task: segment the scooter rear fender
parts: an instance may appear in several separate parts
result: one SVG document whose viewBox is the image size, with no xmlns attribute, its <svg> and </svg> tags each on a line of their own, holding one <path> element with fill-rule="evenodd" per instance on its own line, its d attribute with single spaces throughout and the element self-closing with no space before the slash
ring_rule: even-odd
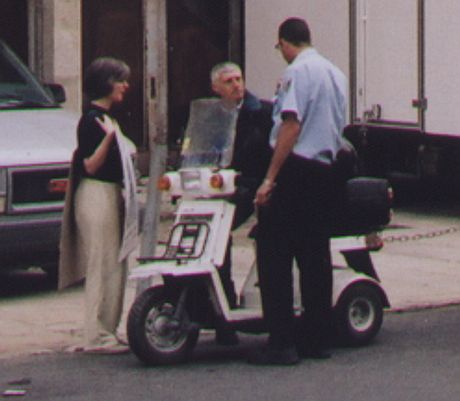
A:
<svg viewBox="0 0 460 401">
<path fill-rule="evenodd" d="M 380 294 L 382 301 L 384 307 L 390 307 L 390 303 L 386 294 L 379 282 L 373 278 L 361 273 L 359 273 L 350 268 L 346 267 L 340 267 L 334 266 L 333 275 L 333 298 L 332 303 L 334 308 L 335 307 L 341 295 L 350 287 L 358 283 L 364 283 L 373 287 L 377 289 Z"/>
</svg>

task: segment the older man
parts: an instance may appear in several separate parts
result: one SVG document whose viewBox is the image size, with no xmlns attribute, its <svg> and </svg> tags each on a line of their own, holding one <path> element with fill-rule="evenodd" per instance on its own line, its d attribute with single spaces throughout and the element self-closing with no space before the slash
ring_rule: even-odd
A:
<svg viewBox="0 0 460 401">
<path fill-rule="evenodd" d="M 211 83 L 213 91 L 217 94 L 228 107 L 236 107 L 238 111 L 236 130 L 233 146 L 233 155 L 229 168 L 234 169 L 240 173 L 236 186 L 236 192 L 232 197 L 230 201 L 236 205 L 236 209 L 232 229 L 236 229 L 246 221 L 254 211 L 254 205 L 253 200 L 257 189 L 264 177 L 269 163 L 271 152 L 269 145 L 268 137 L 272 124 L 271 112 L 273 107 L 270 102 L 262 101 L 245 89 L 245 85 L 241 69 L 238 65 L 230 62 L 224 62 L 213 67 L 211 71 Z M 230 239 L 224 264 L 219 271 L 230 308 L 237 308 L 237 298 L 231 274 L 231 237 Z M 234 344 L 238 341 L 236 335 L 233 331 L 217 330 L 217 342 L 221 344 Z"/>
</svg>

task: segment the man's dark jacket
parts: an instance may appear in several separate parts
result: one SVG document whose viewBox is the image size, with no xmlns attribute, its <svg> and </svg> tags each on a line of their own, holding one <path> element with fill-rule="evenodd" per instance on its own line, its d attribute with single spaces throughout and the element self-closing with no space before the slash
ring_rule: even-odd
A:
<svg viewBox="0 0 460 401">
<path fill-rule="evenodd" d="M 238 117 L 234 144 L 233 157 L 230 167 L 234 169 L 240 173 L 237 183 L 237 190 L 231 200 L 236 206 L 236 211 L 233 228 L 236 228 L 243 223 L 254 211 L 253 201 L 257 190 L 262 181 L 265 176 L 271 157 L 271 149 L 269 145 L 269 136 L 272 125 L 272 104 L 267 101 L 259 99 L 248 91 L 246 91 Z"/>
</svg>

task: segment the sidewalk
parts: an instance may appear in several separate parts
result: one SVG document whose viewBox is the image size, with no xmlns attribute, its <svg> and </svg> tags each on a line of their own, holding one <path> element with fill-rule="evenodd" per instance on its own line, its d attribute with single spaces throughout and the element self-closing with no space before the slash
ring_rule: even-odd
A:
<svg viewBox="0 0 460 401">
<path fill-rule="evenodd" d="M 380 251 L 372 254 L 374 264 L 389 298 L 393 311 L 401 311 L 460 303 L 460 207 L 445 208 L 441 210 L 413 209 L 398 210 L 393 217 L 390 227 L 383 232 L 383 236 L 386 240 L 384 248 Z M 21 355 L 52 352 L 60 352 L 80 343 L 82 339 L 83 311 L 83 288 L 77 288 L 58 293 L 54 292 L 0 300 L 0 359 Z M 245 237 L 251 223 L 250 221 L 234 237 L 233 273 L 237 288 L 240 288 L 253 256 L 252 242 Z M 135 286 L 134 282 L 129 282 L 125 297 L 124 318 L 121 327 L 121 335 L 125 326 L 126 315 L 134 298 Z M 167 222 L 163 222 L 161 227 L 164 232 Z M 134 257 L 130 265 L 136 264 Z"/>
</svg>

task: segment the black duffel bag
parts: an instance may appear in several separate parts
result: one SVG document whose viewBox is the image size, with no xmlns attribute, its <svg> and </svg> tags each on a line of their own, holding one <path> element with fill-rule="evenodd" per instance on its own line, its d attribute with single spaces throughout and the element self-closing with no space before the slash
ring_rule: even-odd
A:
<svg viewBox="0 0 460 401">
<path fill-rule="evenodd" d="M 337 196 L 332 227 L 332 236 L 338 236 L 360 234 L 367 233 L 373 231 L 380 230 L 389 223 L 391 218 L 392 196 L 392 191 L 387 179 L 368 177 L 355 177 L 347 180 L 340 191 L 341 193 Z"/>
</svg>

